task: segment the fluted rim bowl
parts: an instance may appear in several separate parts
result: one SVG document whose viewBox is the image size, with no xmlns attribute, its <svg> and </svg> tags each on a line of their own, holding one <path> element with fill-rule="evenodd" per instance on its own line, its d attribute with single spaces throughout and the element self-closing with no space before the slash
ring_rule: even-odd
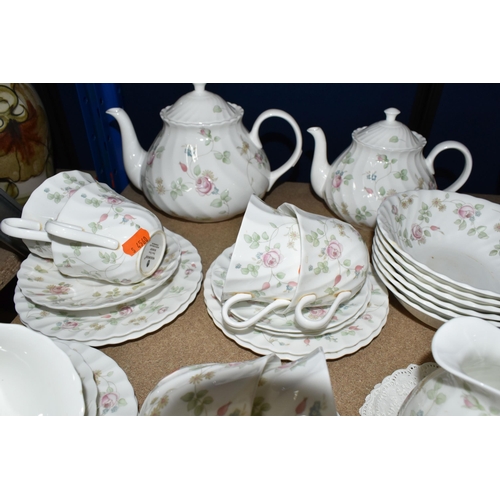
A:
<svg viewBox="0 0 500 500">
<path fill-rule="evenodd" d="M 0 400 L 0 415 L 5 416 L 83 416 L 85 407 L 81 380 L 69 357 L 50 339 L 42 334 L 31 330 L 21 325 L 11 324 L 0 324 L 0 379 L 1 383 Z"/>
<path fill-rule="evenodd" d="M 500 299 L 500 205 L 473 196 L 437 190 L 416 190 L 393 195 L 385 199 L 380 206 L 377 215 L 377 226 L 383 236 L 397 254 L 422 272 L 443 283 L 462 291 L 489 298 Z"/>
</svg>

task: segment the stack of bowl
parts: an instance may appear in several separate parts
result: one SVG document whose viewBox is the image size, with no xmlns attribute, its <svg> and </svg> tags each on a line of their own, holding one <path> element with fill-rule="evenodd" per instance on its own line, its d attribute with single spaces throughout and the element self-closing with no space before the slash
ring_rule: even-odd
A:
<svg viewBox="0 0 500 500">
<path fill-rule="evenodd" d="M 276 354 L 282 359 L 295 360 L 322 346 L 327 359 L 334 359 L 355 352 L 370 343 L 380 332 L 386 321 L 388 310 L 388 297 L 386 289 L 371 272 L 367 248 L 359 233 L 350 225 L 337 219 L 308 213 L 290 204 L 284 204 L 274 210 L 254 195 L 249 202 L 235 244 L 225 250 L 212 264 L 205 278 L 205 300 L 209 314 L 224 334 L 239 344 L 259 354 Z"/>
<path fill-rule="evenodd" d="M 80 343 L 53 340 L 22 325 L 14 324 L 0 324 L 0 378 L 1 382 L 0 401 L 0 416 L 135 416 L 138 412 L 138 406 L 134 391 L 124 371 L 110 358 L 98 350 Z"/>
<path fill-rule="evenodd" d="M 469 316 L 483 319 L 498 327 L 500 323 L 500 233 L 500 205 L 473 196 L 436 190 L 417 190 L 393 195 L 385 199 L 379 208 L 372 249 L 372 263 L 379 277 L 405 308 L 419 319 L 437 329 L 445 322 L 455 317 Z"/>
<path fill-rule="evenodd" d="M 50 337 L 65 341 L 76 341 L 95 346 L 119 343 L 145 335 L 174 320 L 194 299 L 201 285 L 201 260 L 197 251 L 187 240 L 165 228 L 155 214 L 118 194 L 106 185 L 95 181 L 90 175 L 77 171 L 62 173 L 48 179 L 33 192 L 24 209 L 21 218 L 2 220 L 1 230 L 11 236 L 22 238 L 31 252 L 22 264 L 17 276 L 18 284 L 14 298 L 16 310 L 25 325 Z"/>
</svg>

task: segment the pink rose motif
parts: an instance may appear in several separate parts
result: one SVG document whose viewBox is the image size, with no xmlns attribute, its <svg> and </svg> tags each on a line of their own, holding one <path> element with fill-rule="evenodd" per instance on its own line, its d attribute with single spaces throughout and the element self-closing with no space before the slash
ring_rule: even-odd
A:
<svg viewBox="0 0 500 500">
<path fill-rule="evenodd" d="M 108 218 L 108 214 L 105 214 L 101 215 L 101 216 L 98 223 L 100 224 L 100 223 L 104 221 Z"/>
<path fill-rule="evenodd" d="M 305 338 L 307 339 L 304 339 L 304 343 L 307 345 L 311 344 L 310 343 L 310 339 L 309 338 Z"/>
<path fill-rule="evenodd" d="M 109 204 L 112 205 L 118 205 L 122 203 L 122 200 L 116 197 L 110 196 L 109 195 L 106 199 Z"/>
<path fill-rule="evenodd" d="M 210 194 L 214 187 L 212 180 L 209 177 L 205 176 L 201 176 L 197 178 L 196 183 L 196 189 L 199 194 L 204 196 Z"/>
<path fill-rule="evenodd" d="M 119 311 L 119 315 L 122 316 L 126 316 L 130 315 L 133 311 L 133 309 L 129 306 L 123 306 Z"/>
<path fill-rule="evenodd" d="M 467 396 L 465 396 L 464 399 L 464 403 L 466 407 L 470 409 L 474 407 L 473 403 L 469 400 Z"/>
<path fill-rule="evenodd" d="M 391 210 L 394 215 L 397 215 L 398 213 L 398 207 L 394 205 L 392 205 L 392 210 Z"/>
<path fill-rule="evenodd" d="M 183 172 L 187 172 L 188 168 L 187 165 L 181 162 L 179 162 L 180 165 Z"/>
<path fill-rule="evenodd" d="M 322 308 L 311 308 L 309 311 L 309 317 L 312 319 L 320 319 L 325 316 L 326 312 L 326 310 Z"/>
<path fill-rule="evenodd" d="M 77 322 L 65 321 L 62 326 L 61 328 L 70 330 L 75 328 L 78 327 L 78 323 Z"/>
<path fill-rule="evenodd" d="M 469 219 L 474 216 L 475 212 L 474 208 L 470 205 L 464 205 L 458 209 L 458 213 L 461 218 L 465 219 Z"/>
<path fill-rule="evenodd" d="M 263 265 L 269 268 L 275 268 L 280 262 L 282 258 L 281 254 L 276 249 L 272 249 L 264 254 L 262 257 Z"/>
<path fill-rule="evenodd" d="M 204 129 L 200 129 L 200 134 L 204 136 L 208 136 L 207 135 L 206 129 L 202 128 Z"/>
<path fill-rule="evenodd" d="M 372 316 L 369 314 L 364 314 L 362 317 L 363 320 L 370 321 L 372 320 Z"/>
<path fill-rule="evenodd" d="M 331 241 L 326 249 L 326 254 L 327 254 L 329 258 L 334 260 L 339 259 L 342 253 L 342 246 L 338 241 L 334 240 L 332 241 Z"/>
<path fill-rule="evenodd" d="M 429 228 L 433 231 L 437 231 L 441 229 L 437 226 L 432 226 Z"/>
<path fill-rule="evenodd" d="M 264 162 L 263 157 L 258 153 L 255 154 L 255 159 L 257 160 L 258 164 L 263 164 Z"/>
<path fill-rule="evenodd" d="M 62 295 L 67 294 L 70 290 L 71 289 L 69 286 L 61 285 L 52 285 L 54 286 L 50 286 L 49 289 L 52 294 L 58 295 Z"/>
<path fill-rule="evenodd" d="M 261 288 L 261 290 L 265 290 L 270 288 L 270 283 L 268 282 L 264 282 Z"/>
<path fill-rule="evenodd" d="M 108 410 L 111 409 L 117 405 L 119 398 L 118 394 L 114 393 L 115 392 L 111 392 L 103 395 L 101 399 L 100 406 Z"/>
<path fill-rule="evenodd" d="M 416 224 L 413 224 L 412 227 L 411 232 L 412 230 L 412 234 L 416 240 L 420 240 L 423 236 L 423 231 L 420 225 Z"/>
<path fill-rule="evenodd" d="M 337 174 L 337 175 L 334 176 L 332 182 L 332 186 L 335 188 L 339 188 L 342 183 L 342 176 Z"/>
<path fill-rule="evenodd" d="M 164 314 L 168 309 L 168 307 L 163 307 L 159 309 L 158 309 L 157 313 L 160 314 Z"/>
<path fill-rule="evenodd" d="M 72 197 L 73 195 L 78 189 L 73 189 L 69 191 L 68 194 L 68 198 Z"/>
<path fill-rule="evenodd" d="M 365 188 L 365 190 L 367 193 L 371 195 L 372 193 L 373 195 L 373 190 L 370 188 Z"/>
<path fill-rule="evenodd" d="M 150 166 L 151 166 L 155 158 L 155 153 L 153 152 L 149 157 L 147 161 L 147 165 Z"/>
</svg>

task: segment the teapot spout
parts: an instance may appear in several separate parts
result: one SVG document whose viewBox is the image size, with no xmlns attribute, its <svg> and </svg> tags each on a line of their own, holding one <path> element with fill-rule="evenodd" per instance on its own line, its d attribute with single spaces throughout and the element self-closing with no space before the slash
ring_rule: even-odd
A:
<svg viewBox="0 0 500 500">
<path fill-rule="evenodd" d="M 327 153 L 326 138 L 323 130 L 319 127 L 312 127 L 306 130 L 314 137 L 315 143 L 315 147 L 311 171 L 311 184 L 315 192 L 320 198 L 324 198 L 324 190 L 330 166 L 327 159 Z"/>
<path fill-rule="evenodd" d="M 139 143 L 131 121 L 127 113 L 122 108 L 109 108 L 106 112 L 117 120 L 122 137 L 123 160 L 126 172 L 129 179 L 134 186 L 141 190 L 141 169 L 145 162 L 147 155 L 147 151 L 143 150 Z"/>
</svg>

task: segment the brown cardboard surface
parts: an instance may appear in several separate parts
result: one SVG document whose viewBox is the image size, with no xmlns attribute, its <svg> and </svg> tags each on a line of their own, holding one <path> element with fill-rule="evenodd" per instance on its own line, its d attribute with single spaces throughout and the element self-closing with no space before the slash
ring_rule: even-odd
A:
<svg viewBox="0 0 500 500">
<path fill-rule="evenodd" d="M 134 388 L 140 407 L 148 394 L 160 380 L 182 366 L 213 362 L 229 362 L 253 359 L 260 355 L 241 347 L 222 333 L 211 320 L 204 304 L 202 287 L 192 305 L 172 322 L 155 332 L 136 340 L 100 348 L 103 352 L 115 360 L 125 372 Z M 366 396 L 370 393 L 374 386 L 396 370 L 407 367 L 410 363 L 420 364 L 432 360 L 430 345 L 434 330 L 414 318 L 391 296 L 388 320 L 378 337 L 367 346 L 355 353 L 336 360 L 327 361 L 339 413 L 343 416 L 357 416 Z M 199 251 L 204 272 L 221 252 L 235 242 L 243 216 L 228 221 L 206 224 L 189 222 L 175 219 L 160 212 L 147 201 L 141 192 L 130 186 L 121 194 L 146 206 L 158 215 L 165 227 L 189 240 Z M 313 194 L 308 183 L 285 183 L 275 188 L 265 198 L 266 203 L 275 208 L 284 202 L 289 202 L 309 212 L 332 216 L 325 203 Z M 371 230 L 362 231 L 366 243 L 371 246 Z"/>
<path fill-rule="evenodd" d="M 127 375 L 134 389 L 140 407 L 149 393 L 161 379 L 183 366 L 205 363 L 220 363 L 256 359 L 259 355 L 240 346 L 223 334 L 213 323 L 204 305 L 203 286 L 193 303 L 171 323 L 156 331 L 136 340 L 100 348 L 102 352 L 114 359 Z M 335 360 L 328 360 L 328 366 L 338 411 L 341 416 L 359 416 L 359 410 L 373 387 L 397 369 L 406 368 L 410 363 L 421 364 L 433 360 L 431 352 L 431 341 L 435 331 L 415 318 L 402 307 L 391 294 L 388 319 L 380 334 L 367 346 L 354 353 Z M 171 218 L 154 208 L 139 191 L 129 185 L 122 194 L 126 197 L 147 207 L 158 215 L 165 227 L 189 240 L 197 249 L 201 257 L 203 270 L 207 270 L 220 253 L 235 242 L 241 223 L 242 215 L 228 221 L 206 224 L 189 222 Z M 325 203 L 312 193 L 310 185 L 306 183 L 285 183 L 276 187 L 263 200 L 274 208 L 287 201 L 310 212 L 333 217 Z M 371 247 L 372 230 L 360 230 L 369 248 Z M 18 316 L 13 322 L 21 323 Z"/>
</svg>

